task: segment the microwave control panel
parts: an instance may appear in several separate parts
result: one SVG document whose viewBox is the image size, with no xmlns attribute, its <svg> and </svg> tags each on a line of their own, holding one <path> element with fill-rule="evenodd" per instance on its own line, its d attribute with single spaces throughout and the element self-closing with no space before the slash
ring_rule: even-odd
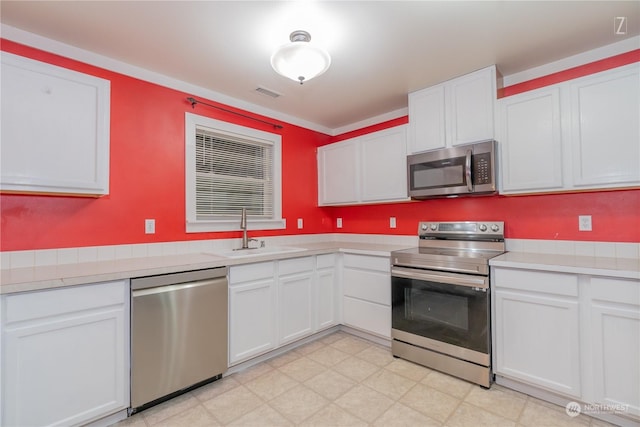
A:
<svg viewBox="0 0 640 427">
<path fill-rule="evenodd" d="M 491 163 L 491 153 L 481 153 L 473 156 L 473 175 L 474 179 L 473 181 L 475 185 L 484 184 L 492 184 Z"/>
</svg>

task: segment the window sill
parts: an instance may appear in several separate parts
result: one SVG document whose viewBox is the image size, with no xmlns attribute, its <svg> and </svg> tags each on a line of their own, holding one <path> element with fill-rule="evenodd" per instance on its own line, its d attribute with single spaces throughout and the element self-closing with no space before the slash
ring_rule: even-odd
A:
<svg viewBox="0 0 640 427">
<path fill-rule="evenodd" d="M 225 231 L 236 231 L 240 230 L 240 218 L 236 220 L 204 221 L 191 222 L 187 221 L 186 226 L 186 232 L 189 233 L 210 232 Z M 249 219 L 247 222 L 247 230 L 261 230 L 286 229 L 286 219 L 268 220 L 253 220 Z"/>
</svg>

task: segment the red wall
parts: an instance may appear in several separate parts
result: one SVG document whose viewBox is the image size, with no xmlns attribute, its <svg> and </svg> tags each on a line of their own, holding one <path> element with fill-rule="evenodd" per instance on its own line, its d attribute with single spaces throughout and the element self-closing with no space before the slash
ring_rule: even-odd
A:
<svg viewBox="0 0 640 427">
<path fill-rule="evenodd" d="M 239 237 L 240 232 L 206 233 L 186 233 L 184 198 L 184 111 L 193 111 L 198 114 L 283 135 L 283 215 L 287 220 L 287 229 L 259 232 L 261 236 L 285 234 L 337 232 L 415 235 L 419 220 L 503 220 L 506 224 L 506 237 L 514 238 L 640 242 L 640 190 L 614 191 L 576 194 L 445 199 L 368 206 L 317 208 L 316 147 L 347 138 L 406 123 L 405 117 L 334 137 L 285 123 L 281 130 L 201 105 L 193 110 L 185 98 L 191 95 L 67 59 L 2 39 L 2 50 L 111 80 L 111 153 L 110 195 L 98 199 L 28 195 L 0 195 L 0 250 L 4 251 Z M 577 215 L 592 214 L 594 232 L 577 232 Z M 156 235 L 144 235 L 144 218 L 156 218 Z M 397 217 L 398 228 L 389 230 L 389 216 Z M 343 218 L 344 227 L 339 230 L 334 227 L 337 216 Z M 304 218 L 304 230 L 296 230 L 296 218 Z M 274 120 L 242 111 L 251 116 L 272 121 Z"/>
</svg>

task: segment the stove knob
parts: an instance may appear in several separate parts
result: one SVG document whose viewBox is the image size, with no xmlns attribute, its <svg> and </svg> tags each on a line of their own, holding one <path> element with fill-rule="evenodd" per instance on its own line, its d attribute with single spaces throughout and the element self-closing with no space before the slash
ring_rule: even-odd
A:
<svg viewBox="0 0 640 427">
<path fill-rule="evenodd" d="M 422 230 L 425 231 L 428 229 L 428 225 L 426 224 L 422 224 L 421 227 Z"/>
<path fill-rule="evenodd" d="M 431 224 L 430 228 L 431 228 L 432 231 L 436 231 L 437 227 L 437 224 Z"/>
<path fill-rule="evenodd" d="M 494 232 L 498 232 L 499 230 L 499 226 L 497 224 L 493 224 L 491 227 L 491 230 Z"/>
<path fill-rule="evenodd" d="M 487 228 L 486 224 L 480 224 L 479 226 L 479 230 L 483 232 L 484 232 L 488 229 Z"/>
</svg>

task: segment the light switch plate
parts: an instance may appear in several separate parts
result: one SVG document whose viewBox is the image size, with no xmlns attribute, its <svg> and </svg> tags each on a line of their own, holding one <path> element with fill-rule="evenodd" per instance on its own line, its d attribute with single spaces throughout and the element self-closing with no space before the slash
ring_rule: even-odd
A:
<svg viewBox="0 0 640 427">
<path fill-rule="evenodd" d="M 155 234 L 155 219 L 145 219 L 145 234 Z"/>
<path fill-rule="evenodd" d="M 579 231 L 592 231 L 592 219 L 591 215 L 581 215 L 578 217 L 579 223 Z"/>
<path fill-rule="evenodd" d="M 336 224 L 337 228 L 342 228 L 343 225 L 342 218 L 337 218 Z"/>
<path fill-rule="evenodd" d="M 389 227 L 393 229 L 396 228 L 396 217 L 390 217 L 389 226 Z"/>
<path fill-rule="evenodd" d="M 297 227 L 298 229 L 302 229 L 303 227 L 303 220 L 302 218 L 298 218 L 297 221 Z"/>
</svg>

